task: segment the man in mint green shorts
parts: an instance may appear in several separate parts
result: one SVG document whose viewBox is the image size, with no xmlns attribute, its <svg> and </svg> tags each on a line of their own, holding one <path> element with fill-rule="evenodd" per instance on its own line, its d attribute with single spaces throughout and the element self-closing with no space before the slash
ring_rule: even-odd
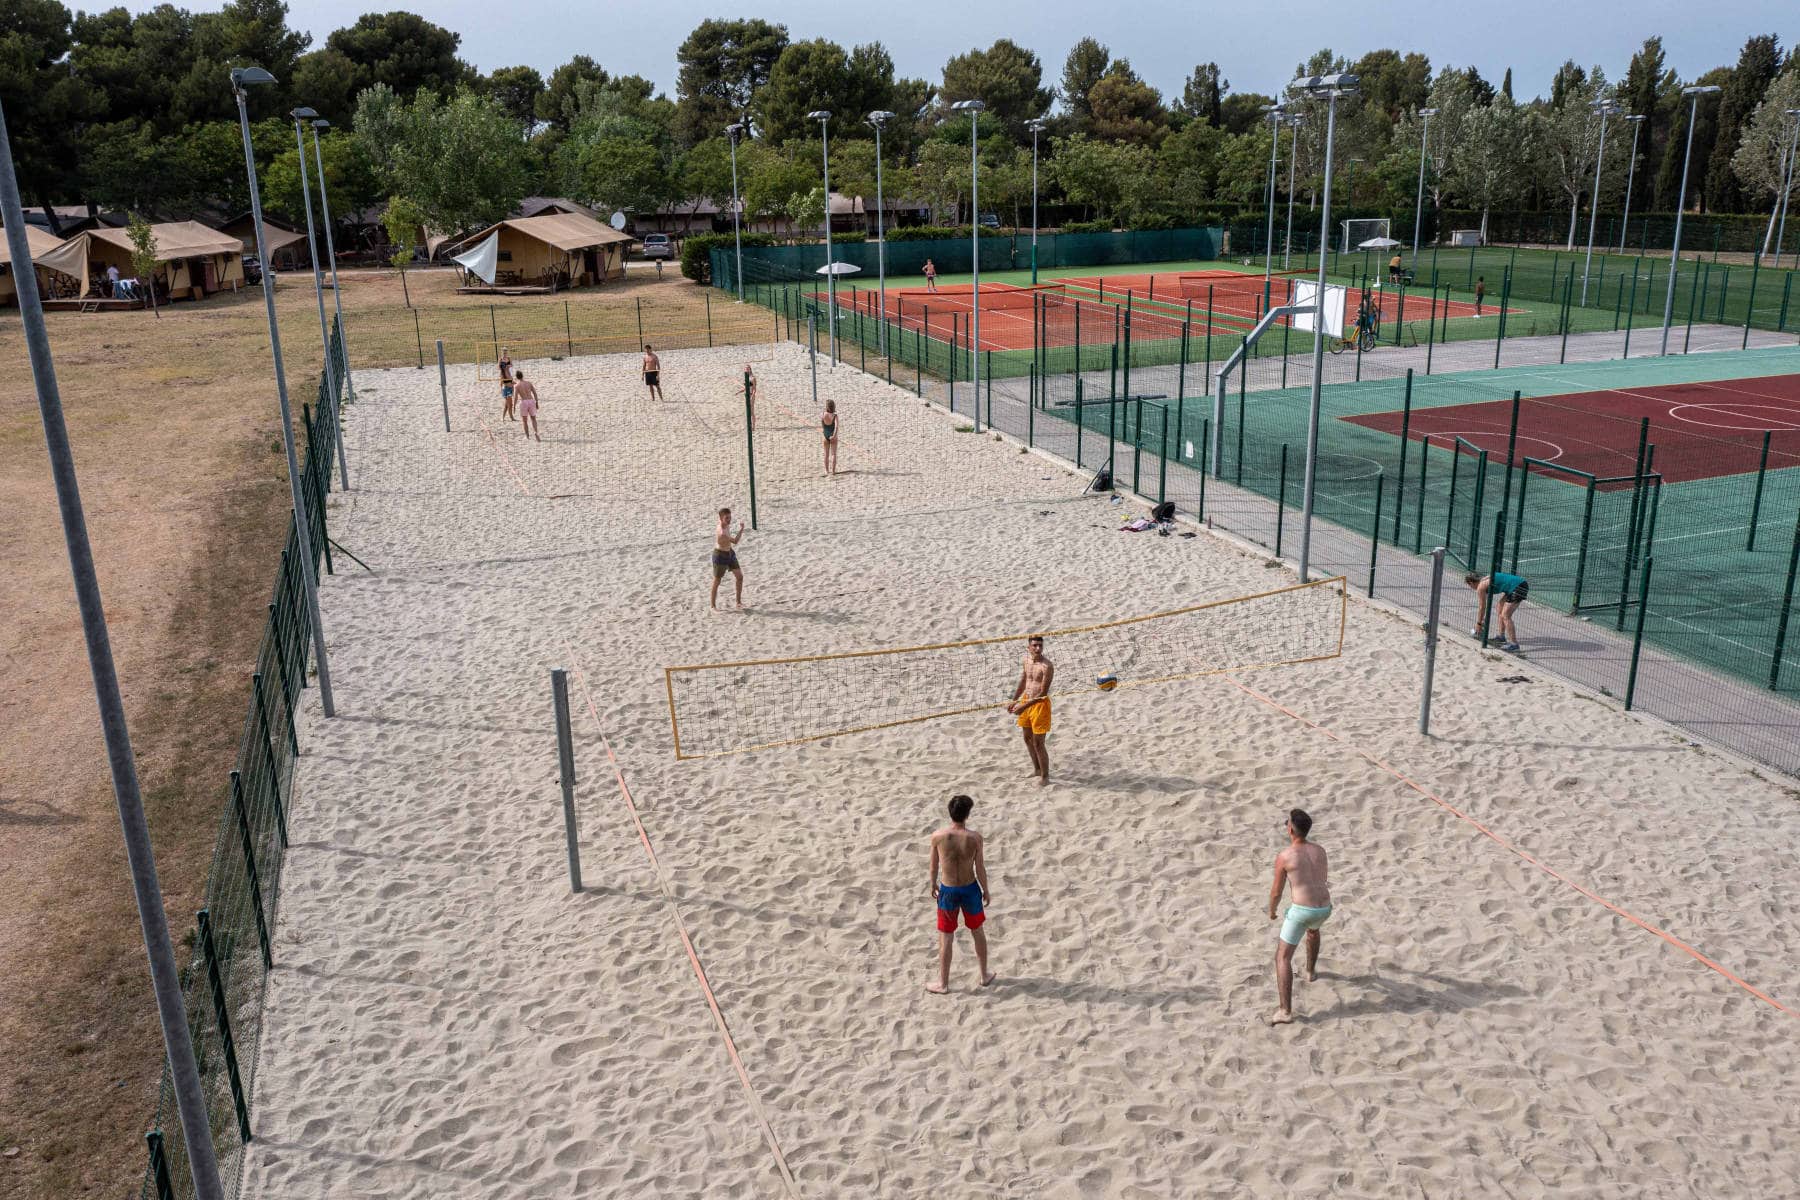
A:
<svg viewBox="0 0 1800 1200">
<path fill-rule="evenodd" d="M 1333 912 L 1327 881 L 1327 858 L 1323 848 L 1307 840 L 1313 820 L 1304 810 L 1292 808 L 1283 826 L 1290 844 L 1277 855 L 1268 908 L 1270 920 L 1278 920 L 1277 909 L 1285 885 L 1291 885 L 1293 895 L 1279 934 L 1276 963 L 1279 1010 L 1268 1020 L 1271 1025 L 1292 1023 L 1292 962 L 1295 950 L 1304 936 L 1307 947 L 1306 971 L 1309 982 L 1317 979 L 1316 967 L 1321 945 L 1320 928 Z"/>
</svg>

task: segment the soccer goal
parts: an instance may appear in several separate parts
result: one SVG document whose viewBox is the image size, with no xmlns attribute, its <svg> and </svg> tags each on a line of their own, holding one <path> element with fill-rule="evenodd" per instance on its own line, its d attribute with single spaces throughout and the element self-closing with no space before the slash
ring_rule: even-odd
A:
<svg viewBox="0 0 1800 1200">
<path fill-rule="evenodd" d="M 676 757 L 686 759 L 740 753 L 1006 707 L 1027 632 L 942 644 L 789 658 L 666 667 L 665 678 Z M 1329 659 L 1341 655 L 1347 603 L 1344 578 L 1339 577 L 1157 613 L 1041 633 L 1058 668 L 1054 699 L 1241 671 Z"/>
<path fill-rule="evenodd" d="M 1373 239 L 1386 239 L 1390 237 L 1390 220 L 1386 218 L 1355 218 L 1342 221 L 1342 240 L 1339 250 L 1346 253 L 1359 249 L 1364 242 Z"/>
</svg>

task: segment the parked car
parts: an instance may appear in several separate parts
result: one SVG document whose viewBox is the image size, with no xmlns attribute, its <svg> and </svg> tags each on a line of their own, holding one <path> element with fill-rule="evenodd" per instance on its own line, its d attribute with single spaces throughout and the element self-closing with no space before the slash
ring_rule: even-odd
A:
<svg viewBox="0 0 1800 1200">
<path fill-rule="evenodd" d="M 262 277 L 259 258 L 254 254 L 247 254 L 242 256 L 242 266 L 245 278 L 246 284 L 260 284 Z"/>
<path fill-rule="evenodd" d="M 642 240 L 642 256 L 646 259 L 672 259 L 674 255 L 673 246 L 670 237 L 666 234 L 652 233 L 644 236 Z"/>
<path fill-rule="evenodd" d="M 979 223 L 982 227 L 998 229 L 1001 223 L 998 213 L 988 212 L 980 214 L 979 219 Z"/>
</svg>

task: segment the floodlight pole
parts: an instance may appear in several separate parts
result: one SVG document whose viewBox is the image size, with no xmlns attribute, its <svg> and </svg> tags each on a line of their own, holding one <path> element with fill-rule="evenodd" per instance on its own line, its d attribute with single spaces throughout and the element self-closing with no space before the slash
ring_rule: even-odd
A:
<svg viewBox="0 0 1800 1200">
<path fill-rule="evenodd" d="M 336 262 L 334 242 L 319 135 L 320 128 L 329 126 L 329 122 L 317 118 L 313 123 L 313 141 L 318 174 L 322 221 L 327 245 L 327 257 L 331 265 L 338 338 L 342 356 L 343 377 L 348 399 L 353 404 L 355 400 L 353 374 L 351 370 Z M 337 456 L 340 466 L 341 486 L 348 491 L 350 487 L 347 471 L 347 461 L 338 414 L 339 406 L 335 395 L 333 401 L 333 421 L 338 430 Z"/>
<path fill-rule="evenodd" d="M 1314 342 L 1303 490 L 1300 554 L 1298 572 L 1301 584 L 1309 581 L 1311 528 L 1315 496 L 1317 450 L 1322 402 L 1322 371 L 1325 346 L 1323 328 L 1326 305 L 1325 298 L 1327 255 L 1321 253 L 1317 277 L 1314 320 Z M 1359 81 L 1355 75 L 1340 74 L 1297 81 L 1290 88 L 1298 87 L 1313 96 L 1326 98 L 1328 106 L 1328 120 L 1325 144 L 1324 184 L 1321 205 L 1321 237 L 1323 246 L 1329 234 L 1332 170 L 1335 130 L 1335 112 L 1338 99 L 1356 94 Z"/>
<path fill-rule="evenodd" d="M 835 272 L 831 269 L 833 265 L 830 202 L 828 122 L 831 115 L 830 110 L 817 110 L 807 114 L 808 118 L 819 120 L 821 127 L 824 194 L 824 220 L 829 313 L 828 318 L 830 355 L 834 368 L 837 361 L 837 315 L 835 307 Z"/>
<path fill-rule="evenodd" d="M 1031 281 L 1033 286 L 1038 285 L 1038 234 L 1039 230 L 1038 197 L 1039 135 L 1046 125 L 1040 117 L 1027 123 L 1032 135 L 1032 229 L 1031 252 Z"/>
<path fill-rule="evenodd" d="M 1267 228 L 1265 246 L 1265 284 L 1269 282 L 1272 272 L 1273 206 L 1280 126 L 1285 110 L 1281 104 L 1264 106 L 1263 110 L 1271 121 L 1271 153 L 1267 192 Z"/>
<path fill-rule="evenodd" d="M 1420 108 L 1417 113 L 1422 119 L 1421 144 L 1421 153 L 1415 207 L 1415 221 L 1413 233 L 1412 258 L 1411 268 L 1416 279 L 1417 274 L 1420 237 L 1420 229 L 1422 222 L 1422 199 L 1427 157 L 1429 119 L 1439 111 L 1435 108 Z"/>
<path fill-rule="evenodd" d="M 1701 96 L 1722 91 L 1721 86 L 1692 86 L 1683 89 L 1682 94 L 1691 98 L 1691 102 L 1682 175 L 1677 210 L 1677 218 L 1673 238 L 1659 354 L 1667 355 L 1673 302 L 1678 271 L 1680 240 L 1685 203 L 1685 196 L 1690 169 L 1694 126 L 1697 120 L 1697 106 Z"/>
<path fill-rule="evenodd" d="M 1627 191 L 1624 206 L 1624 214 L 1621 221 L 1619 253 L 1624 255 L 1632 194 L 1636 168 L 1636 161 L 1639 138 L 1643 122 L 1647 119 L 1643 114 L 1629 114 L 1624 118 L 1633 127 L 1633 137 L 1631 153 L 1628 163 Z"/>
<path fill-rule="evenodd" d="M 974 400 L 974 426 L 977 431 L 981 429 L 980 408 L 981 386 L 979 245 L 980 215 L 978 193 L 978 160 L 977 155 L 979 114 L 986 108 L 983 101 L 972 99 L 957 102 L 952 106 L 954 111 L 968 112 L 971 123 L 971 183 L 972 319 L 970 329 L 971 378 Z"/>
<path fill-rule="evenodd" d="M 1284 271 L 1290 269 L 1295 186 L 1295 177 L 1298 143 L 1298 129 L 1304 122 L 1303 114 L 1295 113 L 1290 115 L 1287 122 L 1291 131 L 1289 185 L 1287 200 L 1286 231 L 1284 238 Z"/>
<path fill-rule="evenodd" d="M 11 257 L 22 324 L 38 400 L 120 821 L 195 1196 L 200 1200 L 220 1200 L 223 1195 L 215 1149 L 154 858 L 81 497 L 22 212 L 9 134 L 0 110 L 0 215 Z"/>
<path fill-rule="evenodd" d="M 1583 273 L 1583 286 L 1580 303 L 1584 309 L 1587 303 L 1592 254 L 1597 225 L 1598 201 L 1608 122 L 1607 118 L 1618 110 L 1616 105 L 1610 100 L 1595 100 L 1591 106 L 1599 117 L 1600 125 L 1600 138 L 1596 161 L 1592 198 L 1590 206 L 1590 228 Z"/>
<path fill-rule="evenodd" d="M 274 299 L 274 282 L 267 252 L 259 188 L 247 114 L 246 97 L 242 84 L 248 82 L 273 82 L 273 76 L 259 80 L 247 74 L 253 70 L 266 77 L 268 73 L 257 68 L 236 68 L 231 75 L 240 122 L 240 128 L 252 209 L 252 215 L 276 382 L 289 483 L 298 544 L 301 574 L 316 656 L 322 712 L 328 717 L 336 716 L 328 662 L 327 646 L 318 602 L 315 560 L 311 548 L 311 526 L 297 458 Z"/>
<path fill-rule="evenodd" d="M 886 121 L 896 114 L 879 109 L 868 114 L 867 120 L 873 126 L 875 133 L 877 188 L 878 278 L 878 287 L 880 311 L 878 334 L 880 349 L 883 357 L 887 357 L 887 322 L 885 300 L 885 235 L 884 222 L 883 175 L 881 151 L 881 133 Z"/>
<path fill-rule="evenodd" d="M 741 304 L 743 300 L 743 276 L 741 250 L 740 203 L 738 193 L 738 180 L 736 150 L 743 128 L 742 123 L 735 123 L 726 127 L 730 149 L 732 176 L 733 214 L 733 225 L 736 267 L 736 288 L 737 302 Z"/>
<path fill-rule="evenodd" d="M 325 407 L 332 425 L 341 464 L 342 433 L 337 419 L 336 400 L 339 388 L 337 364 L 333 355 L 323 299 L 322 276 L 318 261 L 316 236 L 313 219 L 302 122 L 317 115 L 310 107 L 293 110 L 294 124 L 302 188 L 302 198 L 306 216 L 309 251 L 330 398 Z M 348 489 L 347 468 L 341 484 Z"/>
<path fill-rule="evenodd" d="M 1774 265 L 1779 267 L 1791 192 L 1797 164 L 1796 160 L 1800 155 L 1800 108 L 1784 110 L 1786 115 L 1794 118 L 1794 130 L 1791 136 L 1780 206 L 1780 215 L 1776 240 L 1776 253 Z M 1800 261 L 1800 252 L 1795 257 Z"/>
</svg>

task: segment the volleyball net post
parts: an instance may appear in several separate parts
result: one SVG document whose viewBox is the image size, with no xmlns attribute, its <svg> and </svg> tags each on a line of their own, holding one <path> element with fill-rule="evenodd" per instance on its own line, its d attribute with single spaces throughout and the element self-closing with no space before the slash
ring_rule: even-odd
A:
<svg viewBox="0 0 1800 1200">
<path fill-rule="evenodd" d="M 574 762 L 566 669 L 553 667 L 551 674 L 553 701 L 558 740 L 559 770 L 571 891 L 580 894 L 583 890 L 580 869 L 579 843 L 574 801 Z"/>
<path fill-rule="evenodd" d="M 1424 660 L 1418 732 L 1423 736 L 1430 736 L 1430 720 L 1441 612 L 1441 599 L 1446 547 L 1438 546 L 1432 552 L 1431 579 L 1427 619 L 1425 625 Z"/>
</svg>

